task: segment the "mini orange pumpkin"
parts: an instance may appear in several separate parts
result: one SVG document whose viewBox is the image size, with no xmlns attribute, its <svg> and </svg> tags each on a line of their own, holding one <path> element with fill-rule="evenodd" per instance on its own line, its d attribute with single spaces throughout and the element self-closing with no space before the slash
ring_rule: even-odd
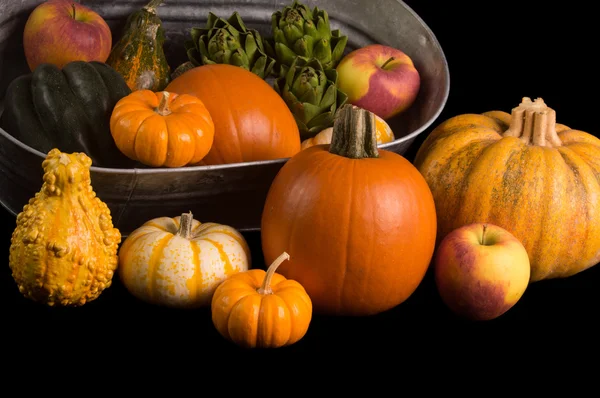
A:
<svg viewBox="0 0 600 398">
<path fill-rule="evenodd" d="M 209 112 L 202 101 L 191 95 L 180 95 L 166 91 L 156 92 L 149 90 L 138 90 L 123 98 L 115 106 L 111 116 L 110 127 L 113 138 L 120 151 L 128 157 L 149 166 L 158 167 L 179 167 L 198 164 L 208 153 L 213 145 L 214 137 L 214 124 Z"/>
<path fill-rule="evenodd" d="M 225 338 L 245 348 L 276 348 L 293 344 L 303 338 L 307 331 L 312 317 L 312 302 L 302 285 L 274 272 L 283 261 L 290 259 L 288 253 L 284 252 L 271 264 L 266 272 L 261 269 L 254 269 L 232 275 L 218 286 L 213 296 L 211 307 L 213 323 L 219 333 Z"/>
</svg>

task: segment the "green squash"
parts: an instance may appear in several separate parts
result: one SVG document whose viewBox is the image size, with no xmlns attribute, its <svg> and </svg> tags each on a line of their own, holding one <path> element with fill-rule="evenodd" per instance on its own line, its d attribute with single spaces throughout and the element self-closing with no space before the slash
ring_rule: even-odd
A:
<svg viewBox="0 0 600 398">
<path fill-rule="evenodd" d="M 170 81 L 170 67 L 166 59 L 163 47 L 165 39 L 165 35 L 162 23 L 155 10 L 164 0 L 151 0 L 148 4 L 128 17 L 121 37 L 112 50 L 106 62 L 109 65 L 122 75 L 132 91 L 147 89 L 154 91 L 162 91 Z"/>
<path fill-rule="evenodd" d="M 94 166 L 105 167 L 132 167 L 135 163 L 120 152 L 116 146 L 110 130 L 110 118 L 113 108 L 119 100 L 131 93 L 123 78 L 113 69 L 104 63 L 96 62 L 75 61 L 66 65 L 62 70 L 51 64 L 41 64 L 33 72 L 16 78 L 8 86 L 5 101 L 5 108 L 0 121 L 0 126 L 17 140 L 45 154 L 55 147 L 66 153 L 83 152 L 91 158 Z"/>
</svg>

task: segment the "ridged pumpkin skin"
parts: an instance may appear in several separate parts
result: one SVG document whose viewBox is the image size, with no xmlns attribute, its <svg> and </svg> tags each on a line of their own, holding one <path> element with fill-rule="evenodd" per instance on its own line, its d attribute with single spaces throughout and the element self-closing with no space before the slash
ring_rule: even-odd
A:
<svg viewBox="0 0 600 398">
<path fill-rule="evenodd" d="M 203 223 L 193 219 L 190 212 L 173 218 L 163 217 L 150 220 L 134 231 L 126 238 L 119 251 L 119 272 L 122 283 L 132 295 L 143 301 L 156 305 L 181 308 L 197 308 L 210 305 L 214 291 L 219 284 L 235 273 L 248 270 L 251 262 L 250 252 L 244 237 L 232 227 L 215 223 Z"/>
<path fill-rule="evenodd" d="M 203 103 L 195 97 L 186 94 L 182 95 L 166 92 L 153 92 L 149 90 L 138 90 L 118 102 L 113 110 L 110 122 L 111 134 L 117 146 L 121 152 L 130 158 L 152 167 L 180 167 L 197 164 L 204 158 L 211 148 L 214 138 L 214 125 L 211 117 Z"/>
<path fill-rule="evenodd" d="M 112 49 L 106 62 L 123 76 L 127 84 L 132 91 L 147 89 L 153 91 L 162 91 L 170 81 L 170 68 L 165 55 L 163 47 L 165 40 L 165 33 L 161 21 L 155 10 L 164 0 L 152 0 L 140 10 L 129 15 L 120 38 Z"/>
<path fill-rule="evenodd" d="M 212 321 L 218 332 L 226 339 L 245 348 L 277 348 L 294 344 L 303 338 L 309 327 L 312 316 L 312 303 L 304 288 L 296 281 L 290 280 L 275 272 L 279 264 L 290 257 L 287 253 L 283 253 L 267 270 L 255 269 L 233 275 L 218 286 L 213 296 L 211 307 Z"/>
<path fill-rule="evenodd" d="M 192 94 L 204 103 L 212 117 L 215 127 L 215 136 L 212 148 L 203 161 L 206 165 L 223 164 L 289 158 L 300 151 L 300 137 L 297 125 L 291 113 L 282 99 L 269 84 L 255 74 L 240 67 L 224 64 L 200 66 L 187 71 L 175 79 L 167 86 L 166 91 L 182 94 Z"/>
<path fill-rule="evenodd" d="M 111 285 L 113 276 L 118 264 L 117 249 L 121 239 L 120 233 L 113 225 L 109 209 L 95 194 L 90 183 L 90 158 L 81 153 L 65 154 L 53 148 L 42 163 L 44 172 L 42 189 L 24 207 L 22 212 L 17 216 L 16 227 L 12 234 L 9 259 L 12 275 L 21 293 L 29 299 L 52 306 L 80 306 L 98 298 L 103 291 Z"/>
<path fill-rule="evenodd" d="M 434 201 L 425 180 L 407 159 L 393 152 L 377 149 L 373 120 L 368 127 L 354 119 L 365 111 L 357 111 L 343 106 L 335 121 L 332 144 L 311 147 L 302 151 L 286 162 L 275 178 L 268 193 L 262 216 L 261 231 L 262 247 L 266 263 L 272 262 L 282 251 L 288 252 L 292 258 L 279 267 L 279 273 L 302 284 L 311 298 L 316 313 L 335 315 L 371 315 L 385 311 L 402 303 L 413 293 L 421 282 L 432 259 L 436 235 L 436 218 Z M 366 134 L 372 134 L 371 141 L 363 141 Z M 349 109 L 358 116 L 348 115 Z M 362 156 L 356 152 L 364 149 Z"/>
<path fill-rule="evenodd" d="M 600 140 L 590 134 L 555 123 L 555 112 L 538 99 L 534 102 L 525 97 L 520 106 L 513 109 L 512 115 L 500 111 L 456 116 L 439 125 L 426 139 L 417 153 L 415 164 L 428 182 L 435 199 L 438 218 L 438 238 L 442 238 L 455 228 L 474 222 L 488 222 L 505 228 L 520 240 L 529 254 L 531 266 L 531 281 L 571 276 L 600 262 Z"/>
</svg>

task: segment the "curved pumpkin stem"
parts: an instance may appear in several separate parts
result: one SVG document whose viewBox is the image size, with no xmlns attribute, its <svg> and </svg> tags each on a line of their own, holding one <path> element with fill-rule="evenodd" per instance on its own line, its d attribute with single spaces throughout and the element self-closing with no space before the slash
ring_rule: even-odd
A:
<svg viewBox="0 0 600 398">
<path fill-rule="evenodd" d="M 163 91 L 162 94 L 161 100 L 158 107 L 157 106 L 156 111 L 159 115 L 164 116 L 171 114 L 171 111 L 169 107 L 169 103 L 170 93 L 166 91 Z"/>
<path fill-rule="evenodd" d="M 352 159 L 375 158 L 379 157 L 377 147 L 376 122 L 375 115 L 369 111 L 350 104 L 346 104 L 339 109 L 334 122 L 332 137 L 329 152 Z"/>
<path fill-rule="evenodd" d="M 289 260 L 290 256 L 287 252 L 283 252 L 280 256 L 276 258 L 270 266 L 269 266 L 262 284 L 260 288 L 256 291 L 260 294 L 272 294 L 272 290 L 270 285 L 273 276 L 275 272 L 281 263 L 286 260 Z"/>
<path fill-rule="evenodd" d="M 538 146 L 544 146 L 557 147 L 563 145 L 556 131 L 556 115 L 555 111 L 547 106 L 541 97 L 533 101 L 529 97 L 524 97 L 520 105 L 512 109 L 511 116 L 511 122 L 509 128 L 504 132 L 503 136 L 510 136 L 519 138 L 528 144 L 532 144 Z"/>
<path fill-rule="evenodd" d="M 186 213 L 183 213 L 180 218 L 180 225 L 176 235 L 181 237 L 185 239 L 189 239 L 192 234 L 193 218 L 193 214 L 190 212 Z"/>
</svg>

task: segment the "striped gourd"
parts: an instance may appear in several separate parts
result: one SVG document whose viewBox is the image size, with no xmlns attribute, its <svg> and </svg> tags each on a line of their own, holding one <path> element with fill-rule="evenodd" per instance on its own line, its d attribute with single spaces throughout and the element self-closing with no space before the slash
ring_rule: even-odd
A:
<svg viewBox="0 0 600 398">
<path fill-rule="evenodd" d="M 156 10 L 163 0 L 152 0 L 141 9 L 129 15 L 120 39 L 113 48 L 106 62 L 109 65 L 121 74 L 132 91 L 146 89 L 156 91 L 162 91 L 170 81 L 170 67 L 165 56 L 163 46 L 165 39 L 165 35 L 161 20 L 158 16 Z"/>
<path fill-rule="evenodd" d="M 214 291 L 219 284 L 231 275 L 249 269 L 251 258 L 247 243 L 242 235 L 235 229 L 229 226 L 215 223 L 202 223 L 194 219 L 190 212 L 177 217 L 161 217 L 150 220 L 131 233 L 123 243 L 119 251 L 119 273 L 121 282 L 132 295 L 145 302 L 168 307 L 189 308 L 196 308 L 210 305 Z"/>
</svg>

